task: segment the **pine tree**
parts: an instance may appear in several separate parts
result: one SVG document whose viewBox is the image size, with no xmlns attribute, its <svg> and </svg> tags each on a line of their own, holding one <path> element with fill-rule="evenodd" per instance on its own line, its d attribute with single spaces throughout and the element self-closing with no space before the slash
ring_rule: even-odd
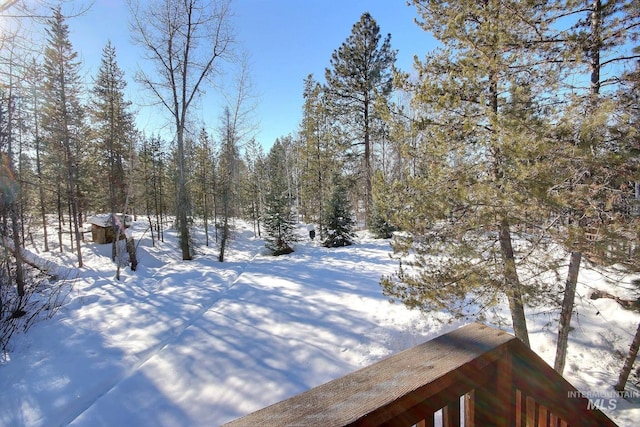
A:
<svg viewBox="0 0 640 427">
<path fill-rule="evenodd" d="M 262 146 L 254 138 L 249 141 L 245 150 L 245 162 L 247 169 L 247 173 L 243 182 L 243 188 L 246 194 L 246 198 L 248 205 L 248 215 L 254 226 L 254 234 L 259 237 L 262 233 L 261 228 L 261 220 L 265 203 L 264 196 L 267 186 L 265 168 L 265 157 Z"/>
<path fill-rule="evenodd" d="M 336 247 L 349 246 L 353 244 L 356 236 L 354 232 L 355 222 L 352 217 L 352 207 L 348 197 L 348 189 L 341 177 L 336 177 L 331 198 L 323 222 L 326 229 L 323 238 L 323 245 L 326 247 Z"/>
<path fill-rule="evenodd" d="M 327 201 L 331 193 L 331 177 L 341 169 L 340 153 L 342 150 L 340 129 L 335 124 L 336 120 L 328 107 L 329 101 L 321 85 L 310 75 L 304 80 L 304 104 L 300 129 L 301 149 L 301 162 L 304 166 L 302 172 L 300 194 L 300 208 L 306 222 L 317 222 L 320 227 L 319 233 L 323 234 L 323 222 L 325 215 Z"/>
<path fill-rule="evenodd" d="M 236 213 L 239 177 L 239 162 L 238 137 L 236 125 L 233 114 L 230 109 L 226 107 L 221 118 L 221 123 L 219 131 L 221 139 L 218 156 L 217 181 L 218 185 L 217 187 L 218 191 L 216 195 L 218 200 L 215 204 L 220 208 L 221 223 L 219 227 L 221 231 L 219 261 L 223 263 L 227 245 L 231 236 L 231 223 L 232 219 Z"/>
<path fill-rule="evenodd" d="M 277 139 L 270 150 L 266 160 L 266 173 L 269 185 L 266 200 L 266 211 L 263 219 L 266 235 L 266 247 L 275 255 L 287 254 L 293 252 L 293 245 L 297 240 L 295 226 L 297 222 L 295 214 L 292 208 L 292 195 L 288 177 L 288 172 L 286 168 L 287 148 L 281 139 Z"/>
<path fill-rule="evenodd" d="M 130 111 L 130 103 L 125 100 L 124 93 L 126 86 L 123 72 L 118 66 L 115 47 L 109 41 L 103 50 L 101 64 L 94 84 L 92 105 L 90 111 L 97 140 L 97 149 L 96 158 L 105 159 L 105 162 L 98 162 L 96 168 L 98 173 L 97 182 L 104 184 L 95 186 L 95 190 L 104 200 L 108 200 L 108 208 L 112 216 L 113 232 L 115 237 L 112 246 L 112 260 L 116 261 L 118 237 L 124 232 L 123 224 L 116 218 L 116 213 L 124 212 L 129 191 L 128 184 L 129 178 L 125 172 L 126 164 L 130 164 L 133 151 L 134 118 Z"/>
<path fill-rule="evenodd" d="M 266 211 L 263 220 L 266 235 L 265 238 L 265 245 L 270 252 L 275 256 L 292 253 L 294 250 L 293 246 L 297 240 L 296 229 L 296 218 L 295 214 L 291 208 L 290 203 L 287 197 L 270 194 L 266 200 Z"/>
<path fill-rule="evenodd" d="M 155 246 L 156 241 L 164 241 L 164 226 L 166 215 L 166 205 L 165 196 L 167 192 L 165 188 L 166 179 L 165 174 L 166 165 L 164 151 L 166 144 L 160 137 L 143 137 L 141 145 L 138 147 L 136 167 L 136 181 L 141 184 L 136 187 L 134 199 L 136 200 L 138 209 L 146 214 L 149 225 L 153 245 Z"/>
<path fill-rule="evenodd" d="M 60 200 L 66 195 L 70 209 L 72 245 L 75 239 L 79 268 L 83 265 L 82 258 L 80 224 L 80 202 L 78 192 L 82 170 L 82 137 L 85 133 L 83 119 L 84 111 L 81 105 L 82 84 L 80 80 L 80 65 L 69 38 L 69 29 L 59 8 L 54 10 L 47 29 L 48 43 L 45 52 L 43 69 L 45 78 L 43 112 L 42 122 L 47 141 L 48 160 L 56 165 L 56 169 L 60 174 L 55 181 L 58 185 L 59 217 L 62 213 Z M 62 193 L 62 183 L 66 191 Z"/>
<path fill-rule="evenodd" d="M 552 155 L 554 146 L 545 117 L 552 105 L 546 98 L 557 83 L 557 74 L 553 64 L 543 62 L 537 47 L 546 30 L 544 6 L 509 2 L 509 8 L 495 0 L 439 2 L 414 0 L 421 18 L 420 25 L 440 40 L 443 46 L 416 66 L 419 78 L 415 90 L 414 105 L 422 106 L 420 156 L 414 175 L 409 178 L 399 216 L 401 228 L 408 233 L 395 239 L 394 250 L 402 259 L 397 275 L 382 279 L 385 294 L 425 310 L 446 308 L 459 315 L 482 313 L 502 296 L 508 300 L 515 335 L 525 343 L 529 343 L 524 307 L 525 302 L 544 295 L 541 282 L 524 283 L 519 272 L 522 260 L 516 256 L 513 233 L 522 230 L 544 229 L 544 219 L 549 217 L 548 189 L 551 185 L 548 163 L 543 160 Z M 528 250 L 535 249 L 536 239 L 530 239 Z M 411 252 L 416 257 L 403 257 Z"/>
<path fill-rule="evenodd" d="M 570 70 L 571 81 L 583 80 L 586 73 L 589 83 L 588 88 L 571 87 L 571 91 L 577 95 L 566 100 L 565 116 L 558 132 L 564 153 L 558 155 L 559 180 L 553 191 L 563 203 L 558 207 L 566 224 L 560 231 L 571 255 L 559 328 L 557 349 L 554 367 L 561 374 L 564 368 L 573 301 L 583 255 L 598 263 L 625 263 L 632 266 L 637 263 L 629 258 L 626 249 L 619 242 L 634 240 L 634 222 L 625 206 L 629 195 L 624 195 L 624 183 L 633 179 L 627 168 L 629 155 L 620 145 L 624 137 L 611 130 L 612 118 L 616 103 L 616 92 L 611 90 L 611 86 L 625 80 L 619 76 L 613 79 L 605 78 L 605 72 L 611 73 L 610 68 L 638 59 L 640 54 L 626 51 L 628 42 L 637 38 L 640 16 L 634 2 L 605 2 L 595 0 L 582 4 L 566 4 L 562 16 L 574 15 L 578 18 L 576 23 L 562 33 L 568 42 L 565 48 L 574 65 Z"/>
<path fill-rule="evenodd" d="M 386 239 L 392 237 L 394 231 L 398 231 L 398 227 L 395 224 L 395 220 L 397 201 L 394 200 L 393 187 L 387 183 L 382 171 L 376 171 L 373 190 L 373 206 L 369 230 L 373 233 L 376 238 Z"/>
<path fill-rule="evenodd" d="M 200 132 L 197 143 L 194 149 L 193 161 L 195 162 L 194 179 L 190 181 L 194 188 L 191 191 L 194 201 L 194 211 L 197 216 L 203 219 L 205 235 L 205 245 L 209 247 L 209 230 L 210 218 L 213 207 L 213 194 L 215 190 L 215 165 L 213 153 L 213 142 L 203 127 Z"/>
<path fill-rule="evenodd" d="M 30 125 L 32 131 L 33 141 L 32 146 L 35 156 L 35 182 L 37 182 L 39 203 L 39 211 L 43 232 L 43 243 L 45 252 L 49 252 L 49 238 L 47 217 L 46 217 L 48 205 L 50 201 L 50 192 L 46 190 L 44 175 L 44 163 L 43 154 L 44 146 L 41 128 L 42 79 L 42 66 L 33 59 L 27 72 L 24 80 L 28 86 L 28 101 L 30 113 L 32 119 Z"/>
<path fill-rule="evenodd" d="M 362 160 L 362 172 L 364 192 L 363 198 L 365 213 L 365 224 L 369 220 L 372 196 L 373 158 L 372 148 L 373 148 L 377 114 L 375 105 L 389 96 L 392 88 L 392 77 L 391 70 L 396 58 L 396 52 L 391 47 L 391 34 L 387 35 L 381 43 L 380 28 L 369 13 L 364 13 L 358 22 L 353 26 L 351 34 L 343 44 L 333 54 L 331 60 L 331 68 L 326 70 L 327 91 L 331 102 L 337 113 L 343 120 L 343 125 L 350 129 L 357 139 L 355 146 L 362 147 L 362 152 L 359 156 Z"/>
</svg>

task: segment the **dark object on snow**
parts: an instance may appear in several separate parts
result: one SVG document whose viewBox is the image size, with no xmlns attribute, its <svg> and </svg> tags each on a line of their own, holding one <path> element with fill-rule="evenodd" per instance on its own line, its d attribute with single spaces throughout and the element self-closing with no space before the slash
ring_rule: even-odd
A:
<svg viewBox="0 0 640 427">
<path fill-rule="evenodd" d="M 134 271 L 136 270 L 138 263 L 137 257 L 136 254 L 136 248 L 134 239 L 132 237 L 127 239 L 126 246 L 127 251 L 129 255 L 131 270 Z"/>
<path fill-rule="evenodd" d="M 309 230 L 309 236 L 311 240 L 314 240 L 316 234 L 315 230 L 311 229 L 313 230 Z"/>
</svg>

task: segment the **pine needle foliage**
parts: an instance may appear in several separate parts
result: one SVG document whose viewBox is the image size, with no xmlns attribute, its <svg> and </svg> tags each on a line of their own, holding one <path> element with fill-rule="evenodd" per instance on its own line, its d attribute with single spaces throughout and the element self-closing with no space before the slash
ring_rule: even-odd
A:
<svg viewBox="0 0 640 427">
<path fill-rule="evenodd" d="M 298 240 L 295 227 L 297 222 L 295 213 L 292 208 L 292 196 L 289 191 L 286 172 L 284 166 L 286 159 L 286 150 L 281 140 L 277 139 L 266 158 L 266 170 L 269 183 L 268 194 L 266 198 L 266 210 L 263 220 L 266 234 L 265 239 L 265 246 L 274 256 L 292 253 L 294 243 Z"/>
<path fill-rule="evenodd" d="M 323 246 L 328 247 L 338 247 L 349 246 L 353 244 L 355 239 L 354 226 L 355 228 L 355 222 L 352 217 L 352 208 L 348 196 L 348 190 L 342 179 L 338 178 L 333 190 L 331 199 L 325 215 L 324 224 L 326 230 L 323 242 Z"/>
<path fill-rule="evenodd" d="M 396 275 L 383 277 L 381 282 L 385 294 L 410 306 L 427 310 L 447 308 L 460 316 L 485 312 L 502 297 L 509 302 L 515 335 L 528 344 L 524 304 L 544 293 L 533 278 L 528 284 L 521 269 L 526 253 L 532 253 L 549 216 L 549 206 L 555 203 L 546 190 L 554 183 L 550 163 L 544 160 L 553 155 L 554 148 L 546 118 L 553 107 L 547 96 L 558 76 L 551 62 L 547 67 L 535 42 L 545 32 L 543 7 L 509 2 L 509 8 L 500 1 L 420 1 L 414 2 L 421 17 L 420 26 L 441 41 L 443 47 L 428 55 L 423 62 L 416 60 L 418 80 L 411 88 L 414 94 L 413 105 L 423 113 L 416 127 L 421 139 L 415 151 L 419 162 L 407 183 L 397 189 L 404 203 L 398 217 L 399 225 L 405 231 L 394 238 L 393 249 L 401 261 Z"/>
<path fill-rule="evenodd" d="M 263 221 L 266 234 L 265 239 L 265 247 L 275 256 L 289 254 L 294 252 L 294 244 L 298 239 L 296 233 L 296 221 L 295 214 L 290 207 L 289 201 L 283 197 L 272 197 L 267 198 L 267 211 L 263 217 Z"/>
<path fill-rule="evenodd" d="M 373 195 L 373 204 L 371 218 L 368 228 L 376 238 L 385 239 L 391 238 L 394 232 L 399 229 L 395 223 L 394 217 L 397 213 L 397 204 L 394 199 L 391 186 L 387 183 L 382 171 L 377 171 L 374 178 Z"/>
</svg>

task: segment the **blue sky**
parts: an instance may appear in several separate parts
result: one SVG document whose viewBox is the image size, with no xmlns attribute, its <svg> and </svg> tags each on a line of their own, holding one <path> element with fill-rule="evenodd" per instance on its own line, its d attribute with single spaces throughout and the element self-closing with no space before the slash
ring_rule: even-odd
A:
<svg viewBox="0 0 640 427">
<path fill-rule="evenodd" d="M 404 0 L 233 0 L 232 5 L 234 12 L 233 20 L 237 38 L 249 56 L 251 77 L 257 101 L 255 117 L 259 125 L 256 139 L 269 148 L 277 137 L 296 132 L 301 118 L 303 81 L 312 72 L 316 79 L 323 81 L 325 68 L 329 66 L 331 55 L 348 37 L 354 24 L 364 12 L 369 12 L 379 25 L 382 34 L 391 33 L 392 48 L 399 50 L 397 66 L 405 70 L 410 70 L 414 54 L 422 57 L 435 46 L 433 40 L 413 22 L 416 8 L 407 6 Z M 142 90 L 131 80 L 141 63 L 139 48 L 132 45 L 128 25 L 129 16 L 124 0 L 96 0 L 87 14 L 68 20 L 73 45 L 83 59 L 85 77 L 89 83 L 98 69 L 102 50 L 108 39 L 116 47 L 118 62 L 129 81 L 128 93 L 131 101 L 138 106 L 151 96 Z M 196 107 L 194 111 L 210 130 L 215 129 L 220 112 L 215 102 L 221 95 L 210 90 L 207 94 L 208 101 Z M 145 107 L 137 107 L 139 111 L 138 125 L 150 134 L 167 121 L 159 119 L 162 110 Z"/>
</svg>

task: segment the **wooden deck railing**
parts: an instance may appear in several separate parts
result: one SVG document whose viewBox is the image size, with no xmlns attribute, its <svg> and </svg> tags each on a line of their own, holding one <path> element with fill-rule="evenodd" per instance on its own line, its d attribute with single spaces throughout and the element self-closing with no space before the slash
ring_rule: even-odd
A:
<svg viewBox="0 0 640 427">
<path fill-rule="evenodd" d="M 518 339 L 502 331 L 478 324 L 471 324 L 347 375 L 228 423 L 227 427 L 254 426 L 433 426 L 435 416 L 441 417 L 443 426 L 557 427 L 572 426 L 585 427 L 616 426 L 613 422 L 597 409 L 591 409 L 587 399 Z"/>
</svg>

